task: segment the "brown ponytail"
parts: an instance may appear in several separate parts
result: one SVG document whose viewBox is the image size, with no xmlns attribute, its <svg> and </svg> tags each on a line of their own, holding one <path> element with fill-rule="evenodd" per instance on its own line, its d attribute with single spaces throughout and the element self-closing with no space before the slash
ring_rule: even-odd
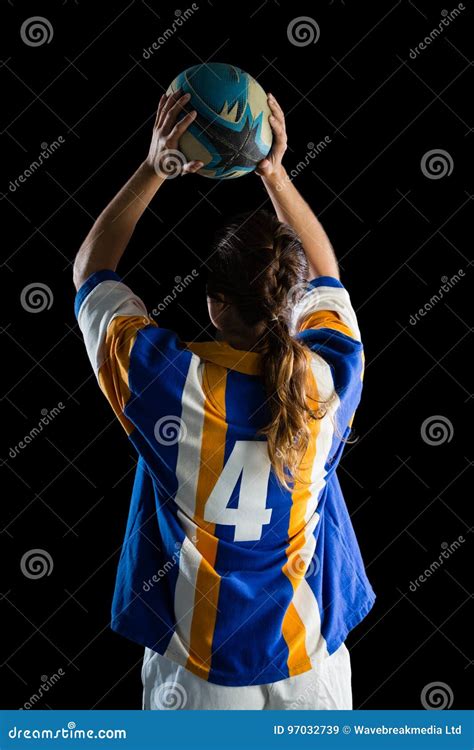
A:
<svg viewBox="0 0 474 750">
<path fill-rule="evenodd" d="M 310 362 L 308 350 L 292 336 L 292 313 L 294 304 L 303 290 L 308 270 L 306 257 L 299 238 L 289 226 L 278 221 L 276 216 L 265 211 L 260 211 L 254 214 L 239 216 L 221 232 L 216 241 L 214 250 L 207 262 L 209 272 L 207 292 L 210 297 L 224 298 L 233 308 L 233 318 L 236 330 L 244 328 L 255 336 L 255 348 L 262 353 L 262 374 L 268 399 L 270 421 L 260 432 L 267 437 L 269 456 L 276 475 L 284 487 L 289 488 L 289 480 L 298 478 L 298 468 L 307 449 L 310 437 L 309 420 L 319 418 L 324 414 L 324 409 L 313 410 L 309 408 L 307 391 Z"/>
</svg>

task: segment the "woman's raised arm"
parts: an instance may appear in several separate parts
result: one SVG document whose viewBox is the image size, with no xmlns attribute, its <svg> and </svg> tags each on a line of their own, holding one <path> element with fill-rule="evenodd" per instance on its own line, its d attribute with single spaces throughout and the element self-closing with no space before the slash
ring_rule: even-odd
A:
<svg viewBox="0 0 474 750">
<path fill-rule="evenodd" d="M 179 139 L 197 115 L 195 111 L 190 112 L 177 122 L 177 117 L 189 99 L 189 95 L 180 96 L 179 91 L 169 96 L 163 95 L 160 100 L 154 126 L 149 153 L 146 159 L 99 216 L 82 244 L 74 262 L 73 279 L 76 289 L 80 288 L 84 281 L 94 272 L 107 269 L 115 271 L 132 235 L 138 221 L 154 196 L 169 174 L 166 161 L 168 152 L 177 150 Z M 183 174 L 195 172 L 204 165 L 199 160 L 185 163 L 180 170 Z"/>
<path fill-rule="evenodd" d="M 310 207 L 297 190 L 282 164 L 282 158 L 286 150 L 287 139 L 284 114 L 276 99 L 270 93 L 268 101 L 272 114 L 270 121 L 274 136 L 272 148 L 269 155 L 258 165 L 257 172 L 261 178 L 272 202 L 279 220 L 291 226 L 299 236 L 308 259 L 310 278 L 317 276 L 331 276 L 339 279 L 338 264 L 331 244 L 328 237 L 321 224 Z"/>
</svg>

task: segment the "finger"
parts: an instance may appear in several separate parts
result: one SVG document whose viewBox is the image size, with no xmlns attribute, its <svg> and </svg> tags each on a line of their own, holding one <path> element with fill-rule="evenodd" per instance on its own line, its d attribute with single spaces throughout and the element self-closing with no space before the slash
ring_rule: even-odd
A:
<svg viewBox="0 0 474 750">
<path fill-rule="evenodd" d="M 179 88 L 177 91 L 167 96 L 167 99 L 163 106 L 162 113 L 159 123 L 159 128 L 163 125 L 165 118 L 167 114 L 176 101 L 182 96 L 182 92 Z"/>
<path fill-rule="evenodd" d="M 157 119 L 155 124 L 158 129 L 161 125 L 164 118 L 165 109 L 170 96 L 172 96 L 166 93 L 165 93 L 163 97 L 163 101 L 160 100 L 160 103 L 157 115 Z"/>
<path fill-rule="evenodd" d="M 283 123 L 277 119 L 273 114 L 269 118 L 270 125 L 277 139 L 283 139 L 286 134 L 285 128 Z"/>
<path fill-rule="evenodd" d="M 181 175 L 190 174 L 194 173 L 201 169 L 205 164 L 201 161 L 197 160 L 193 160 L 187 163 L 182 167 Z"/>
<path fill-rule="evenodd" d="M 184 94 L 175 102 L 167 112 L 161 126 L 163 135 L 168 135 L 176 123 L 177 118 L 179 113 L 188 102 L 190 98 L 190 94 Z"/>
<path fill-rule="evenodd" d="M 194 110 L 184 116 L 180 121 L 175 124 L 169 135 L 170 140 L 174 140 L 178 141 L 179 139 L 188 128 L 193 121 L 197 115 L 197 112 Z"/>
<path fill-rule="evenodd" d="M 271 93 L 269 93 L 267 99 L 269 99 L 277 108 L 283 112 L 281 105 L 276 97 Z"/>
<path fill-rule="evenodd" d="M 285 118 L 282 110 L 273 105 L 271 110 L 272 114 L 268 117 L 273 130 L 276 133 L 286 139 L 286 127 Z"/>
<path fill-rule="evenodd" d="M 283 113 L 281 109 L 274 104 L 270 102 L 269 102 L 271 113 L 270 117 L 275 117 L 278 122 L 284 127 L 285 127 L 285 118 Z"/>
<path fill-rule="evenodd" d="M 276 109 L 284 118 L 284 113 L 282 108 L 276 99 L 273 94 L 270 93 L 268 96 L 268 102 L 273 112 Z"/>
<path fill-rule="evenodd" d="M 265 158 L 258 163 L 257 166 L 255 170 L 256 174 L 261 175 L 265 174 L 269 169 L 271 165 L 269 159 Z"/>
<path fill-rule="evenodd" d="M 166 95 L 164 92 L 160 98 L 158 105 L 157 112 L 154 125 L 157 126 L 160 118 L 161 113 L 164 103 L 166 100 Z"/>
</svg>

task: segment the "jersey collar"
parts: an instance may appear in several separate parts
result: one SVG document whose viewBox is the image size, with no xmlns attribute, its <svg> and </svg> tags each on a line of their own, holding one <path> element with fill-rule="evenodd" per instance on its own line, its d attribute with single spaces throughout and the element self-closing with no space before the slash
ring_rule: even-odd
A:
<svg viewBox="0 0 474 750">
<path fill-rule="evenodd" d="M 194 342 L 186 343 L 186 347 L 200 358 L 247 375 L 261 375 L 261 354 L 258 352 L 235 349 L 226 342 L 220 341 L 211 341 L 209 342 Z"/>
</svg>

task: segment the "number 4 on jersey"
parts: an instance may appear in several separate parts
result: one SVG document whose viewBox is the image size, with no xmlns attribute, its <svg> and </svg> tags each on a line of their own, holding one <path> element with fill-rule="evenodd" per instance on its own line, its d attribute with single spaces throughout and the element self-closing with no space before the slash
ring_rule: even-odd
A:
<svg viewBox="0 0 474 750">
<path fill-rule="evenodd" d="M 234 541 L 255 541 L 261 538 L 263 525 L 270 524 L 272 509 L 266 509 L 266 503 L 271 463 L 269 459 L 266 442 L 237 441 L 206 503 L 204 515 L 204 520 L 216 524 L 235 526 Z M 238 507 L 233 509 L 227 507 L 233 492 L 242 474 Z"/>
</svg>

